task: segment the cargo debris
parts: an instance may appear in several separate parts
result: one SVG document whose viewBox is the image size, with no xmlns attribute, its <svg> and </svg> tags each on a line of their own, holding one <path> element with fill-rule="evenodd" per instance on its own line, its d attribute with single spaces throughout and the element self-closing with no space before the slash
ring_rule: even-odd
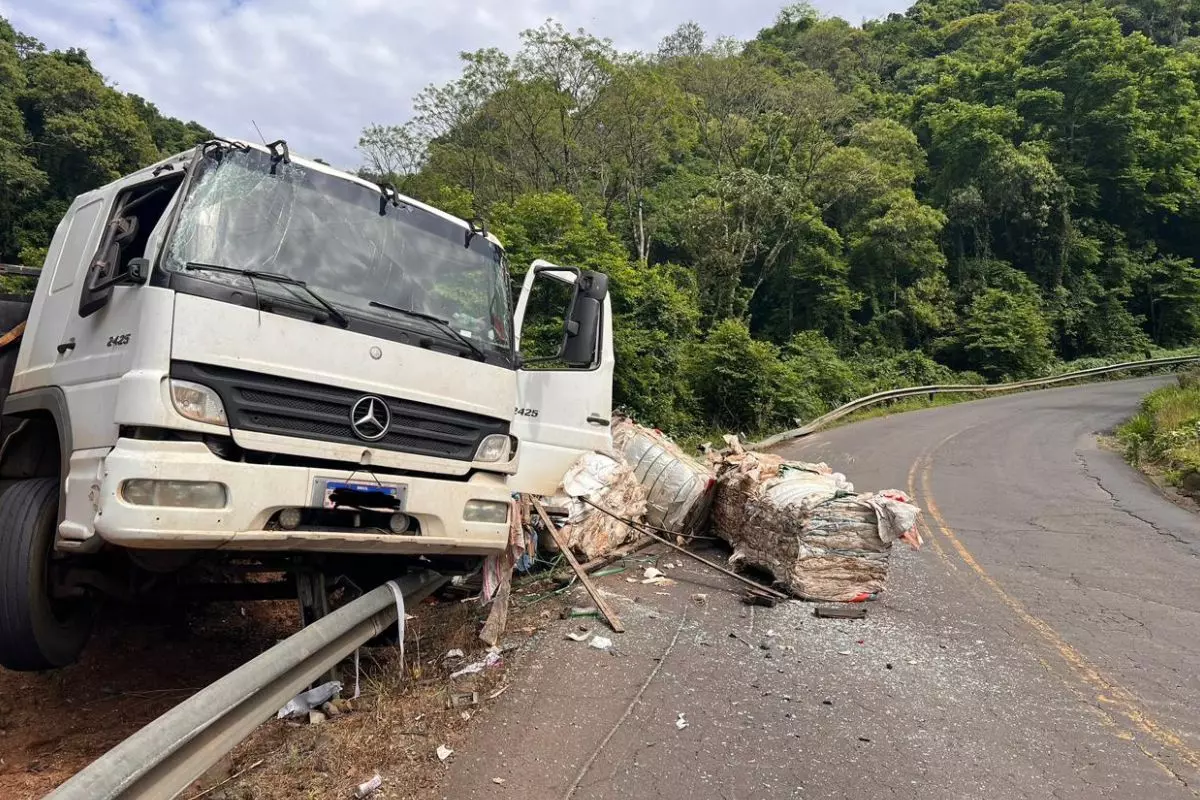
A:
<svg viewBox="0 0 1200 800">
<path fill-rule="evenodd" d="M 621 520 L 641 521 L 646 511 L 646 495 L 630 466 L 606 454 L 594 452 L 585 454 L 576 461 L 563 477 L 561 487 L 564 497 L 549 498 L 547 505 L 565 508 L 567 512 L 566 524 L 561 527 L 559 534 L 569 547 L 590 561 L 619 547 L 638 537 L 638 531 Z M 598 513 L 585 499 L 613 512 L 614 516 Z"/>
<path fill-rule="evenodd" d="M 501 661 L 501 652 L 499 647 L 492 646 L 486 653 L 482 660 L 470 664 L 454 672 L 450 676 L 451 679 L 456 679 L 468 675 L 481 673 L 484 669 L 498 665 Z"/>
<path fill-rule="evenodd" d="M 895 490 L 858 495 L 851 483 L 826 465 L 787 461 L 776 455 L 744 451 L 735 437 L 725 437 L 730 451 L 719 457 L 717 489 L 713 518 L 715 533 L 734 548 L 730 563 L 741 563 L 771 572 L 776 582 L 801 599 L 846 602 L 871 599 L 884 588 L 891 545 L 899 538 L 916 547 L 921 543 L 915 526 L 921 510 L 903 493 Z"/>
<path fill-rule="evenodd" d="M 354 793 L 355 800 L 361 800 L 376 792 L 382 785 L 382 778 L 377 772 L 370 780 L 358 785 Z"/>
<path fill-rule="evenodd" d="M 319 708 L 334 699 L 343 689 L 343 685 L 336 681 L 330 681 L 314 688 L 298 694 L 277 712 L 276 718 L 281 719 L 295 717 L 305 717 L 312 711 Z"/>
<path fill-rule="evenodd" d="M 846 619 L 863 619 L 867 617 L 867 607 L 860 605 L 854 605 L 850 606 L 840 605 L 823 605 L 814 608 L 814 616 L 821 618 Z"/>
<path fill-rule="evenodd" d="M 613 448 L 632 469 L 645 494 L 645 522 L 657 528 L 679 534 L 688 534 L 706 523 L 715 488 L 715 474 L 710 466 L 686 454 L 662 432 L 639 425 L 626 417 L 615 417 L 612 427 Z"/>
</svg>

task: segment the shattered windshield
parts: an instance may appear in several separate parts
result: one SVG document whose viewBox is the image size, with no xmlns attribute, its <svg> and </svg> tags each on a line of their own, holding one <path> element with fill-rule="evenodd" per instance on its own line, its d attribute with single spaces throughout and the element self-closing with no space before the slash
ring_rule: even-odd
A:
<svg viewBox="0 0 1200 800">
<path fill-rule="evenodd" d="M 511 313 L 503 251 L 480 234 L 469 239 L 466 227 L 427 211 L 390 202 L 378 189 L 283 160 L 273 161 L 270 154 L 256 150 L 211 150 L 202 159 L 164 255 L 164 267 L 175 271 L 190 267 L 211 281 L 246 286 L 248 279 L 227 270 L 253 270 L 282 274 L 305 282 L 346 314 L 394 325 L 428 330 L 428 323 L 396 311 L 410 311 L 447 321 L 452 328 L 476 343 L 504 351 L 510 347 Z M 281 294 L 291 290 L 277 283 L 268 290 Z M 204 264 L 224 267 L 226 271 L 202 270 Z M 260 281 L 256 290 L 267 290 Z"/>
</svg>

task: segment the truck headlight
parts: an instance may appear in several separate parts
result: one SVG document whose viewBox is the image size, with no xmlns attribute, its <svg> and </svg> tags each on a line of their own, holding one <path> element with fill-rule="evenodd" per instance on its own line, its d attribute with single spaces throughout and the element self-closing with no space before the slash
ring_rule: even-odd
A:
<svg viewBox="0 0 1200 800">
<path fill-rule="evenodd" d="M 186 381 L 171 379 L 170 384 L 172 402 L 177 412 L 186 418 L 198 422 L 223 426 L 229 425 L 221 397 L 212 389 L 204 385 Z"/>
<path fill-rule="evenodd" d="M 139 479 L 127 479 L 121 485 L 121 498 L 130 505 L 184 508 L 220 509 L 225 507 L 227 500 L 227 490 L 225 485 L 218 482 Z"/>
<path fill-rule="evenodd" d="M 510 455 L 511 443 L 509 435 L 493 434 L 484 438 L 477 449 L 474 460 L 478 462 L 496 462 L 507 461 Z"/>
<path fill-rule="evenodd" d="M 470 522 L 501 524 L 507 523 L 510 504 L 509 502 L 482 500 L 470 500 L 465 505 L 463 517 L 465 521 Z"/>
</svg>

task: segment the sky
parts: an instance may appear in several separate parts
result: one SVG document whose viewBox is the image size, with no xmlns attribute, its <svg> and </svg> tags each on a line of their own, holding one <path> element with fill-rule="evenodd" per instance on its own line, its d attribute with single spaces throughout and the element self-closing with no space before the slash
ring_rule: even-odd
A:
<svg viewBox="0 0 1200 800">
<path fill-rule="evenodd" d="M 494 46 L 515 51 L 519 32 L 552 18 L 569 27 L 612 39 L 617 48 L 650 51 L 683 21 L 694 20 L 714 39 L 722 34 L 746 40 L 771 23 L 786 0 L 509 0 L 502 2 L 383 0 L 0 0 L 0 12 L 16 29 L 39 39 L 51 48 L 82 47 L 109 83 L 150 100 L 166 115 L 196 121 L 225 137 L 258 138 L 252 120 L 268 140 L 284 138 L 298 154 L 322 158 L 341 168 L 356 168 L 363 161 L 354 147 L 363 128 L 371 123 L 398 124 L 409 118 L 413 96 L 429 83 L 443 83 L 459 75 L 459 52 Z M 816 0 L 817 9 L 855 23 L 905 9 L 906 0 Z"/>
</svg>

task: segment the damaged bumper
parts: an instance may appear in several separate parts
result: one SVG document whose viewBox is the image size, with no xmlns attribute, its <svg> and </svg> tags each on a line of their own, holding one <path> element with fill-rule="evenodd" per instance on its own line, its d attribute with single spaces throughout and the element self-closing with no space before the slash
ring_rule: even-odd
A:
<svg viewBox="0 0 1200 800">
<path fill-rule="evenodd" d="M 485 555 L 503 550 L 508 540 L 508 522 L 473 522 L 463 519 L 469 501 L 510 502 L 511 494 L 501 478 L 478 472 L 466 481 L 407 476 L 379 476 L 384 483 L 398 488 L 404 498 L 403 512 L 416 520 L 420 535 L 398 535 L 374 529 L 363 532 L 265 529 L 278 511 L 290 508 L 319 508 L 326 483 L 374 481 L 362 471 L 239 463 L 222 460 L 200 442 L 170 442 L 121 439 L 106 458 L 96 508 L 95 529 L 105 541 L 124 547 L 150 549 L 214 549 L 252 551 L 312 551 L 352 553 Z M 189 502 L 201 507 L 150 505 L 129 491 L 136 481 L 165 481 L 188 487 L 203 486 Z"/>
</svg>

